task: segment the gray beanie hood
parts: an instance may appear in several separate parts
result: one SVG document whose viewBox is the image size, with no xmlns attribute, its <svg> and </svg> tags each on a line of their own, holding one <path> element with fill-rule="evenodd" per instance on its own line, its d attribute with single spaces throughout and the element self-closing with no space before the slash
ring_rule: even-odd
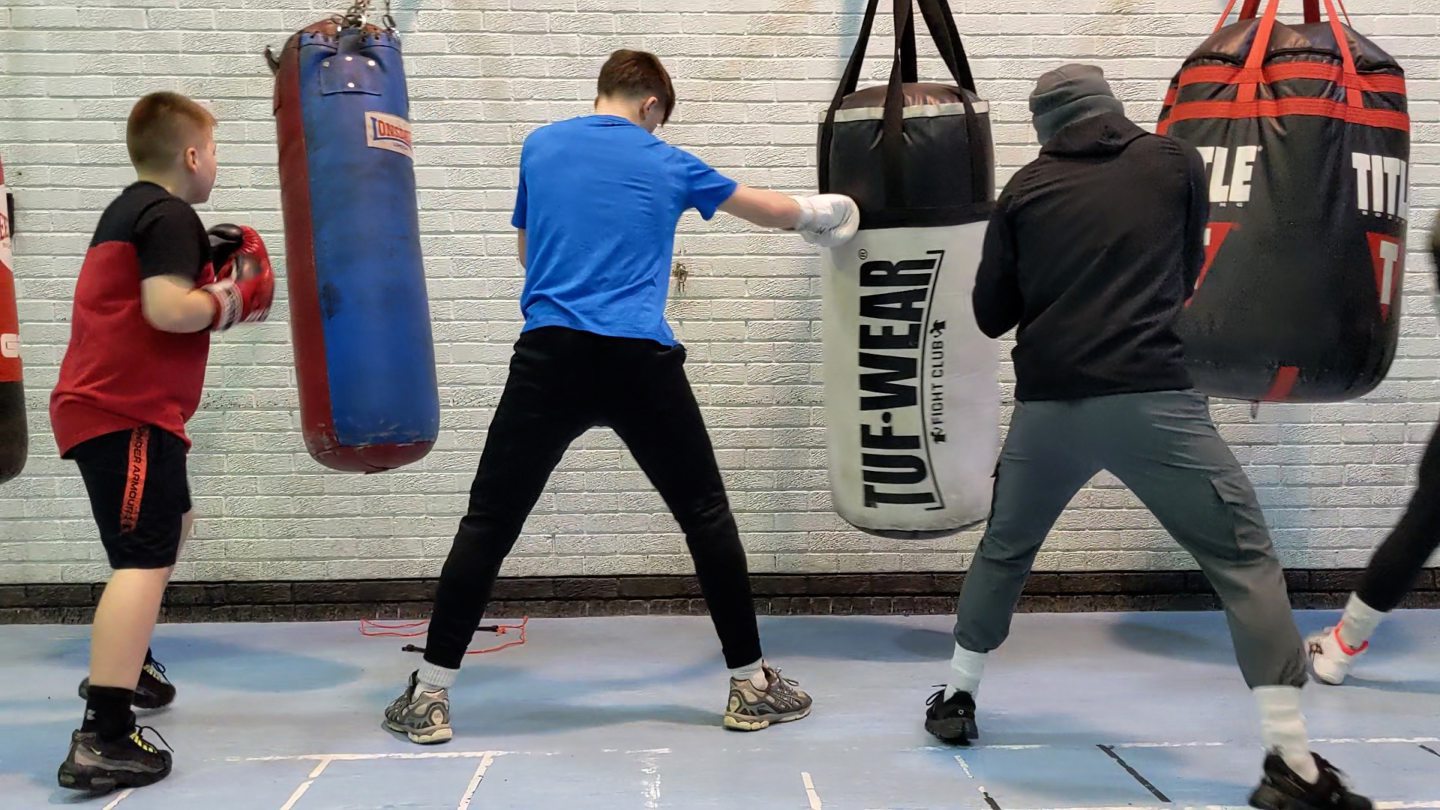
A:
<svg viewBox="0 0 1440 810">
<path fill-rule="evenodd" d="M 1108 113 L 1124 114 L 1124 106 L 1114 95 L 1099 66 L 1070 64 L 1042 75 L 1028 100 L 1039 142 L 1043 145 L 1068 125 L 1089 118 Z"/>
</svg>

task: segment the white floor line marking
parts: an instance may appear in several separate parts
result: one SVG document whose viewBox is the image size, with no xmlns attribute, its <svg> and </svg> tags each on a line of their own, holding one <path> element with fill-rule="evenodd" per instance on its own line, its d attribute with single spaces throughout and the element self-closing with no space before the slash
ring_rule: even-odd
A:
<svg viewBox="0 0 1440 810">
<path fill-rule="evenodd" d="M 823 810 L 823 806 L 820 798 L 814 786 L 811 775 L 807 772 L 802 772 L 801 776 L 806 789 L 810 810 Z"/>
<path fill-rule="evenodd" d="M 292 810 L 299 801 L 308 790 L 310 786 L 314 784 L 315 779 L 309 779 L 300 785 L 281 808 L 281 810 Z"/>
<path fill-rule="evenodd" d="M 1413 738 L 1325 738 L 1313 740 L 1313 742 L 1328 744 L 1362 743 L 1407 744 L 1415 744 L 1440 742 L 1440 738 L 1428 737 L 1415 737 Z"/>
<path fill-rule="evenodd" d="M 326 756 L 320 760 L 310 773 L 307 780 L 299 786 L 282 807 L 281 810 L 291 810 L 314 783 L 317 778 L 321 775 L 333 759 Z"/>
<path fill-rule="evenodd" d="M 1248 806 L 1212 805 L 1177 805 L 1172 803 L 1167 805 L 1158 805 L 1142 806 L 1132 805 L 1105 807 L 1050 808 L 1046 808 L 1042 810 L 1249 810 Z"/>
<path fill-rule="evenodd" d="M 1135 743 L 1117 744 L 1109 747 L 1117 749 L 1141 749 L 1164 748 L 1186 748 L 1209 747 L 1222 747 L 1232 744 L 1221 742 L 1187 742 L 1181 743 L 1159 742 L 1141 742 Z"/>
<path fill-rule="evenodd" d="M 1214 805 L 1196 806 L 1179 806 L 1173 805 L 1139 806 L 1132 805 L 1111 807 L 1059 808 L 1048 808 L 1045 810 L 1248 810 L 1245 806 Z M 1440 800 L 1429 802 L 1375 802 L 1375 810 L 1433 810 L 1440 807 Z"/>
<path fill-rule="evenodd" d="M 553 755 L 557 752 L 469 751 L 463 752 L 381 753 L 367 754 L 319 753 L 315 754 L 226 758 L 231 762 L 292 761 L 307 760 L 360 761 L 386 759 L 429 759 L 482 758 L 488 755 L 502 756 L 508 754 Z M 1409 744 L 1440 743 L 1440 737 L 1378 737 L 1374 738 L 1325 738 L 1311 740 L 1317 744 Z M 1132 742 L 1111 744 L 1116 749 L 1158 748 L 1221 747 L 1241 744 L 1235 741 L 1227 742 L 1205 741 L 1161 742 Z M 1089 747 L 1091 743 L 1071 745 L 1041 744 L 986 745 L 976 747 L 990 750 L 1037 750 L 1072 747 Z M 670 748 L 624 750 L 628 754 L 671 754 Z M 922 746 L 912 750 L 921 751 L 942 751 L 950 749 L 939 746 Z M 621 749 L 601 749 L 607 753 L 618 753 Z"/>
<path fill-rule="evenodd" d="M 1310 740 L 1315 744 L 1413 744 L 1440 742 L 1440 739 L 1428 737 L 1398 738 L 1378 737 L 1376 738 L 1322 738 Z M 1242 744 L 1235 741 L 1227 742 L 1207 741 L 1159 742 L 1135 742 L 1110 744 L 1111 748 L 1122 749 L 1171 748 L 1220 747 Z M 1073 745 L 1051 744 L 1014 744 L 1010 745 L 983 745 L 983 749 L 1015 751 L 1020 750 L 1035 750 L 1073 747 L 1077 748 L 1089 746 L 1078 744 Z M 923 750 L 933 750 L 933 746 Z"/>
<path fill-rule="evenodd" d="M 111 802 L 104 807 L 103 810 L 113 810 L 134 792 L 134 788 L 128 788 L 122 792 Z"/>
<path fill-rule="evenodd" d="M 468 752 L 381 753 L 377 754 L 318 754 L 279 756 L 245 757 L 231 757 L 226 761 L 237 762 L 299 761 L 313 760 L 354 761 L 364 761 L 390 759 L 408 760 L 413 759 L 477 759 L 489 756 L 501 756 L 521 752 L 497 751 L 472 751 Z M 530 754 L 550 755 L 548 752 L 523 752 Z"/>
<path fill-rule="evenodd" d="M 999 806 L 988 792 L 985 787 L 977 783 L 977 788 L 988 807 L 995 808 Z M 955 754 L 954 758 L 970 780 L 975 781 L 975 778 L 967 763 L 961 755 Z"/>
<path fill-rule="evenodd" d="M 470 806 L 472 800 L 488 769 L 494 761 L 494 752 L 486 752 L 478 766 L 456 810 L 467 810 Z"/>
<path fill-rule="evenodd" d="M 962 756 L 955 754 L 954 758 L 961 767 L 969 779 L 973 780 L 974 776 Z"/>
<path fill-rule="evenodd" d="M 644 788 L 645 806 L 646 810 L 658 810 L 661 793 L 661 779 L 658 766 L 658 758 L 660 750 L 643 753 L 641 757 L 642 771 L 645 775 Z M 663 749 L 664 753 L 668 753 L 670 749 Z"/>
<path fill-rule="evenodd" d="M 482 759 L 471 788 L 458 810 L 468 810 L 468 800 L 494 758 L 509 755 L 554 756 L 556 752 L 537 751 L 527 752 L 491 750 L 486 751 L 355 754 L 316 754 L 250 757 L 228 757 L 225 762 L 316 761 L 317 765 L 311 772 L 309 780 L 300 785 L 281 810 L 292 810 L 314 781 L 331 762 L 391 760 L 460 759 Z M 1410 738 L 1342 738 L 1318 739 L 1311 742 L 1327 744 L 1403 744 L 1440 743 L 1438 737 L 1414 737 Z M 1148 808 L 1126 807 L 1049 808 L 1045 810 L 1248 810 L 1241 806 L 1225 806 L 1217 805 L 1186 807 L 1169 806 Z M 1239 743 L 1194 741 L 1190 742 L 1147 742 L 1114 744 L 1116 748 L 1220 747 Z M 1376 810 L 1440 810 L 1440 800 L 1407 802 L 1376 802 Z M 1048 744 L 982 746 L 981 750 L 1037 750 L 1070 747 L 1089 747 Z M 808 772 L 801 772 L 812 810 L 823 810 L 823 806 Z M 134 789 L 127 789 L 101 810 L 112 810 L 132 794 Z M 670 749 L 647 749 L 630 753 L 671 753 Z M 955 754 L 955 758 L 972 780 L 973 775 L 962 758 Z M 912 750 L 921 751 L 948 750 L 938 746 L 923 746 Z"/>
</svg>

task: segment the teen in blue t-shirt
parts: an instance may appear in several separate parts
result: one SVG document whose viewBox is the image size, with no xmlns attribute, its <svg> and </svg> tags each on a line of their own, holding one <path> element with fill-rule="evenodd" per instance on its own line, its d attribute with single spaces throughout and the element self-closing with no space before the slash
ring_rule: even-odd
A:
<svg viewBox="0 0 1440 810">
<path fill-rule="evenodd" d="M 561 326 L 607 336 L 651 339 L 670 346 L 676 342 L 664 316 L 676 226 L 684 211 L 694 208 L 707 220 L 736 192 L 737 184 L 692 155 L 662 141 L 642 126 L 618 115 L 598 114 L 545 126 L 528 137 L 521 155 L 519 188 L 512 224 L 527 235 L 523 257 L 527 277 L 521 299 L 526 331 L 548 326 Z"/>
<path fill-rule="evenodd" d="M 763 660 L 749 584 L 746 558 L 701 413 L 683 367 L 685 355 L 665 319 L 675 228 L 684 211 L 694 208 L 707 220 L 721 210 L 761 226 L 799 231 L 811 243 L 834 247 L 853 237 L 860 220 L 854 201 L 839 195 L 796 197 L 740 186 L 698 159 L 652 135 L 672 113 L 676 98 L 667 71 L 652 54 L 624 50 L 613 53 L 600 74 L 594 115 L 551 124 L 534 132 L 524 144 L 513 224 L 519 230 L 519 255 L 527 274 L 520 305 L 525 318 L 505 388 L 490 427 L 469 502 L 441 576 L 422 665 L 386 712 L 386 726 L 421 744 L 451 740 L 448 692 L 486 607 L 498 572 L 551 473 L 572 441 L 592 427 L 609 426 L 622 438 L 681 526 L 731 674 L 724 726 L 749 731 L 807 716 L 812 699 Z"/>
</svg>

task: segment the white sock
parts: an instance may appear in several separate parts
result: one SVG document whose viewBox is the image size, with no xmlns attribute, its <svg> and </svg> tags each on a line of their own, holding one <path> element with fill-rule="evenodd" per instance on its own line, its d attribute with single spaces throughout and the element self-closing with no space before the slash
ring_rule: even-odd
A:
<svg viewBox="0 0 1440 810">
<path fill-rule="evenodd" d="M 1266 750 L 1278 754 L 1293 771 L 1303 779 L 1312 784 L 1318 782 L 1320 774 L 1313 756 L 1310 751 L 1305 721 L 1301 708 L 1301 688 L 1288 686 L 1257 687 L 1253 691 L 1260 707 L 1262 739 Z"/>
<path fill-rule="evenodd" d="M 969 651 L 957 643 L 950 664 L 951 671 L 943 699 L 948 700 L 958 692 L 967 692 L 973 697 L 977 692 L 984 670 L 987 654 Z"/>
<path fill-rule="evenodd" d="M 1357 594 L 1351 594 L 1339 625 L 1339 638 L 1348 648 L 1357 649 L 1366 643 L 1386 614 L 1376 610 L 1363 602 Z"/>
<path fill-rule="evenodd" d="M 752 685 L 759 689 L 767 688 L 768 682 L 763 671 L 764 658 L 760 658 L 751 664 L 737 668 L 731 670 L 731 677 L 735 680 L 742 680 L 749 679 Z"/>
<path fill-rule="evenodd" d="M 456 682 L 459 670 L 446 668 L 424 661 L 418 671 L 418 683 L 417 688 L 421 691 L 432 692 L 451 688 Z"/>
</svg>

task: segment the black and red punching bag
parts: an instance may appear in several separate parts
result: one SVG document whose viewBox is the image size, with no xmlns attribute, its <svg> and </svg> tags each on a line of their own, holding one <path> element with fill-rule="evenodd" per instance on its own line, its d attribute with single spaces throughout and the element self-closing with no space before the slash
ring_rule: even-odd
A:
<svg viewBox="0 0 1440 810">
<path fill-rule="evenodd" d="M 408 99 L 399 38 L 388 26 L 367 25 L 362 17 L 327 18 L 294 34 L 271 64 L 275 74 L 274 108 L 278 132 L 281 195 L 286 241 L 286 270 L 304 440 L 311 456 L 324 466 L 343 471 L 378 472 L 415 462 L 425 456 L 439 435 L 439 402 L 430 316 L 420 240 Z"/>
<path fill-rule="evenodd" d="M 1353 399 L 1373 390 L 1387 374 L 1397 347 L 1408 212 L 1410 128 L 1404 72 L 1395 59 L 1349 26 L 1337 13 L 1337 0 L 1304 0 L 1304 23 L 1290 26 L 1277 20 L 1280 0 L 1270 0 L 1262 15 L 1259 0 L 1246 0 L 1236 23 L 1224 25 L 1237 0 L 1231 1 L 1214 33 L 1185 60 L 1167 95 L 1157 131 L 1197 147 L 1207 166 L 1210 208 L 1205 269 L 1178 326 L 1193 379 L 1206 394 L 1256 401 L 1326 402 Z"/>
<path fill-rule="evenodd" d="M 0 163 L 0 484 L 13 479 L 23 470 L 28 452 L 28 434 L 20 349 L 17 302 L 14 281 L 9 196 L 5 187 L 3 163 Z"/>
</svg>

